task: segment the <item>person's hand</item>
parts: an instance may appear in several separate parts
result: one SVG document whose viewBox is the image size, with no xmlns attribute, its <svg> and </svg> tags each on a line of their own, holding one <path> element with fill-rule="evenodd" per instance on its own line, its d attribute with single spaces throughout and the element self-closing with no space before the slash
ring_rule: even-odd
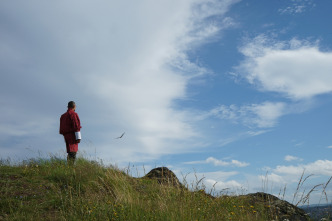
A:
<svg viewBox="0 0 332 221">
<path fill-rule="evenodd" d="M 80 143 L 80 139 L 79 139 L 75 141 L 78 143 Z"/>
</svg>

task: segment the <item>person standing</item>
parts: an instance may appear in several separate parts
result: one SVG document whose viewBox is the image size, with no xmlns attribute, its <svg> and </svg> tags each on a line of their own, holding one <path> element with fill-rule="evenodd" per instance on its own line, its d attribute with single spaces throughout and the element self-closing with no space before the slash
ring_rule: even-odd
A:
<svg viewBox="0 0 332 221">
<path fill-rule="evenodd" d="M 81 139 L 81 135 L 80 131 L 81 127 L 80 120 L 78 115 L 75 111 L 76 109 L 76 105 L 74 101 L 70 101 L 69 103 L 68 101 L 68 108 L 67 112 L 61 115 L 60 120 L 60 126 L 59 133 L 63 135 L 66 145 L 66 149 L 68 154 L 67 159 L 67 161 L 69 165 L 73 165 L 75 161 L 76 157 L 76 154 L 78 150 L 78 143 L 80 143 Z"/>
</svg>

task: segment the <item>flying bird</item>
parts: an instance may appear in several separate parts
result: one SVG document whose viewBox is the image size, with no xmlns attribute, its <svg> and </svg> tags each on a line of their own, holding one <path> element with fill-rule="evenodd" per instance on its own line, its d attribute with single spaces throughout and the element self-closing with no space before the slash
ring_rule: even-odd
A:
<svg viewBox="0 0 332 221">
<path fill-rule="evenodd" d="M 125 133 L 125 131 L 122 135 L 114 139 L 119 139 L 123 137 Z"/>
</svg>

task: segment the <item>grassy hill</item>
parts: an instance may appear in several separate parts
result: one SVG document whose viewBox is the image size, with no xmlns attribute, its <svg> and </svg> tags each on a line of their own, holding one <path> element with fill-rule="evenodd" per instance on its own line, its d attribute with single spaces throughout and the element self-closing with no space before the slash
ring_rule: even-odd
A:
<svg viewBox="0 0 332 221">
<path fill-rule="evenodd" d="M 68 167 L 64 160 L 54 158 L 49 160 L 32 160 L 13 166 L 5 162 L 0 163 L 0 220 L 249 220 L 283 220 L 276 208 L 271 204 L 248 195 L 244 196 L 230 196 L 212 197 L 203 190 L 191 191 L 185 188 L 165 183 L 161 184 L 156 179 L 142 178 L 133 178 L 125 172 L 111 166 L 105 167 L 95 162 L 82 159 L 77 160 L 75 167 Z"/>
</svg>

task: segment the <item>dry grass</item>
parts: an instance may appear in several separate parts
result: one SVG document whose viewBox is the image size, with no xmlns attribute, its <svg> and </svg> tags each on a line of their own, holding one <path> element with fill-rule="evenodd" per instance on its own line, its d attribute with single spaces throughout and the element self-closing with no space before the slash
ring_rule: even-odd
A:
<svg viewBox="0 0 332 221">
<path fill-rule="evenodd" d="M 173 220 L 270 220 L 273 213 L 268 205 L 253 203 L 246 197 L 222 196 L 215 198 L 207 196 L 204 186 L 199 179 L 193 188 L 194 192 L 184 188 L 177 188 L 171 185 L 161 185 L 154 180 L 133 178 L 126 172 L 113 167 L 105 167 L 95 162 L 79 158 L 74 168 L 68 167 L 65 161 L 55 158 L 50 160 L 32 160 L 12 167 L 5 162 L 0 163 L 0 220 Z"/>
</svg>

